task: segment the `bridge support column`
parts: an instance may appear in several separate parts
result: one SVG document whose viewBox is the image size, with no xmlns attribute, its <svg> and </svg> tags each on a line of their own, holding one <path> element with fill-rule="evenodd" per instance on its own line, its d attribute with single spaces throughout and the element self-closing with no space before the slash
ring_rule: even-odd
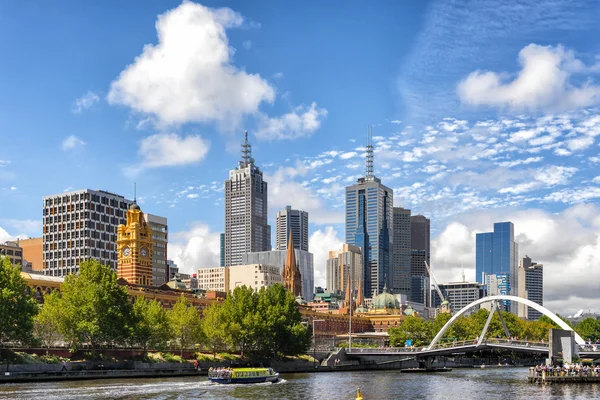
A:
<svg viewBox="0 0 600 400">
<path fill-rule="evenodd" d="M 422 369 L 429 370 L 433 370 L 433 363 L 435 359 L 435 356 L 428 356 L 426 357 L 417 357 L 416 359 L 419 365 L 419 368 Z"/>
</svg>

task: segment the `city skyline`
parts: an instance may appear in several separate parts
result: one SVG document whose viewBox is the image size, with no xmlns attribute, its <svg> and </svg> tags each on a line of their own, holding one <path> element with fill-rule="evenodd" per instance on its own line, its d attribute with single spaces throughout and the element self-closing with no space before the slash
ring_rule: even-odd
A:
<svg viewBox="0 0 600 400">
<path fill-rule="evenodd" d="M 544 265 L 545 305 L 566 315 L 582 308 L 600 308 L 592 277 L 600 269 L 599 167 L 598 134 L 600 130 L 597 46 L 591 41 L 600 31 L 592 16 L 598 4 L 574 7 L 568 2 L 523 2 L 518 12 L 491 0 L 455 6 L 439 1 L 387 5 L 337 7 L 336 3 L 300 7 L 295 3 L 252 5 L 242 2 L 149 2 L 145 7 L 108 1 L 101 12 L 86 5 L 6 3 L 0 6 L 7 23 L 1 26 L 3 53 L 12 55 L 0 67 L 5 78 L 0 89 L 0 130 L 5 140 L 0 151 L 0 241 L 20 236 L 42 236 L 41 198 L 68 189 L 100 189 L 133 198 L 132 182 L 137 181 L 143 210 L 169 219 L 169 254 L 185 273 L 196 265 L 219 265 L 219 233 L 225 231 L 223 182 L 236 162 L 244 128 L 250 132 L 254 153 L 269 185 L 268 224 L 274 225 L 276 212 L 289 204 L 310 214 L 310 249 L 315 255 L 315 284 L 324 284 L 327 253 L 344 243 L 343 189 L 362 175 L 367 125 L 373 125 L 376 175 L 394 191 L 395 205 L 431 219 L 431 267 L 440 282 L 457 281 L 463 264 L 469 281 L 474 280 L 475 233 L 486 232 L 494 221 L 512 220 L 519 250 Z M 184 37 L 179 48 L 163 40 L 176 26 Z M 156 59 L 175 60 L 189 75 L 156 64 Z M 450 22 L 468 15 L 477 33 Z M 500 11 L 509 27 L 490 26 Z M 214 63 L 203 64 L 196 61 L 207 53 L 216 56 Z M 148 72 L 148 86 L 136 79 L 141 70 Z M 205 26 L 216 29 L 218 36 L 207 36 Z M 366 21 L 373 29 L 356 29 Z M 48 29 L 49 20 L 63 29 Z M 207 7 L 230 7 L 218 12 Z M 246 88 L 249 98 L 237 95 Z M 530 82 L 523 93 L 521 82 Z"/>
</svg>

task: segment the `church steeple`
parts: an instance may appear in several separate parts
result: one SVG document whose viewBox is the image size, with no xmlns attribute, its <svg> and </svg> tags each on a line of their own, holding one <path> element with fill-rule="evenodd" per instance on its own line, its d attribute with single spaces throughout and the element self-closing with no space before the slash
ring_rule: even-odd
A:
<svg viewBox="0 0 600 400">
<path fill-rule="evenodd" d="M 300 270 L 298 265 L 296 261 L 294 245 L 293 240 L 292 231 L 290 228 L 290 234 L 288 243 L 286 260 L 282 274 L 284 287 L 289 290 L 293 293 L 295 297 L 302 295 L 302 283 Z"/>
<path fill-rule="evenodd" d="M 359 306 L 364 305 L 364 294 L 362 288 L 362 282 L 360 279 L 358 282 L 358 290 L 356 300 L 356 305 Z"/>
</svg>

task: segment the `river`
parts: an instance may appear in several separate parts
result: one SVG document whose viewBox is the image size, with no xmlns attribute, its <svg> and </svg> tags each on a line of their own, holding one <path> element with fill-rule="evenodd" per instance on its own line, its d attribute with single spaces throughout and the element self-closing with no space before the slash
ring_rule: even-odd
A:
<svg viewBox="0 0 600 400">
<path fill-rule="evenodd" d="M 285 374 L 280 382 L 273 384 L 239 385 L 221 385 L 209 383 L 206 377 L 181 378 L 81 381 L 0 385 L 0 399 L 35 399 L 40 400 L 69 399 L 120 399 L 124 400 L 141 399 L 181 400 L 186 399 L 265 399 L 273 400 L 290 399 L 356 400 L 356 388 L 360 387 L 365 400 L 386 399 L 425 399 L 429 400 L 448 399 L 468 400 L 473 399 L 548 399 L 552 398 L 571 399 L 600 399 L 600 384 L 580 384 L 541 386 L 527 383 L 527 369 L 496 368 L 492 369 L 456 369 L 451 372 L 426 374 L 402 374 L 398 371 L 375 371 Z"/>
</svg>

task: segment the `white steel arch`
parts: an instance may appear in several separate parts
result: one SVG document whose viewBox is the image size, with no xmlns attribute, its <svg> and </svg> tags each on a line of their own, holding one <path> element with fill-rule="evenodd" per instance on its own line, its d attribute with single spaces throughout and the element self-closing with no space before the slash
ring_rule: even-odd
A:
<svg viewBox="0 0 600 400">
<path fill-rule="evenodd" d="M 427 350 L 431 350 L 434 345 L 442 338 L 446 331 L 457 319 L 468 311 L 473 307 L 485 303 L 500 300 L 504 300 L 513 301 L 524 304 L 532 308 L 549 317 L 554 322 L 559 325 L 562 329 L 569 330 L 573 329 L 568 325 L 555 314 L 544 307 L 527 299 L 515 296 L 505 295 L 496 295 L 484 297 L 473 302 L 466 306 L 454 315 L 452 317 L 437 334 L 427 348 Z M 580 345 L 585 344 L 585 341 L 581 338 L 579 334 L 575 333 L 575 341 Z"/>
</svg>

